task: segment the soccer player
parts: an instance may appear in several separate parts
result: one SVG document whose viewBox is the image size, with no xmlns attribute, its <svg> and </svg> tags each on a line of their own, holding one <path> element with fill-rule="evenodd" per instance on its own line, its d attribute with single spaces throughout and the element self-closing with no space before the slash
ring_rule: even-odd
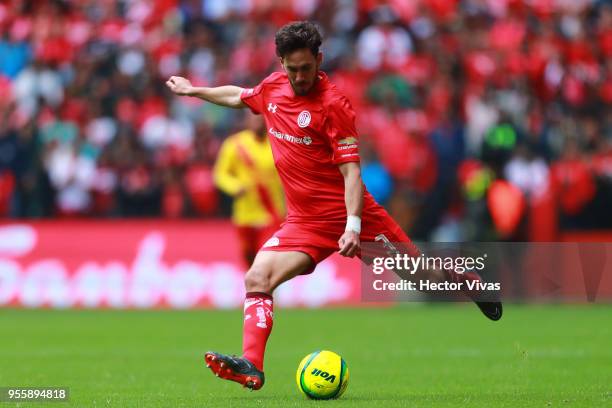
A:
<svg viewBox="0 0 612 408">
<path fill-rule="evenodd" d="M 284 216 L 284 204 L 282 188 L 275 166 L 264 122 L 260 115 L 246 114 L 246 129 L 228 137 L 222 145 L 214 169 L 214 181 L 218 188 L 234 198 L 232 220 L 237 229 L 243 258 L 248 268 L 253 262 L 257 251 L 278 228 Z"/>
<path fill-rule="evenodd" d="M 319 69 L 322 61 L 321 36 L 315 25 L 309 22 L 294 22 L 282 27 L 275 35 L 276 51 L 284 72 L 274 72 L 254 88 L 245 89 L 235 86 L 195 87 L 185 78 L 173 76 L 166 83 L 175 94 L 193 96 L 220 105 L 235 108 L 247 108 L 264 116 L 275 162 L 286 194 L 287 219 L 280 229 L 261 248 L 245 277 L 246 300 L 244 304 L 243 355 L 239 357 L 210 352 L 205 354 L 206 365 L 219 377 L 237 382 L 253 390 L 260 389 L 264 383 L 263 363 L 265 346 L 273 325 L 273 290 L 282 283 L 298 275 L 313 272 L 315 265 L 336 251 L 347 257 L 361 256 L 360 242 L 404 243 L 406 250 L 415 256 L 419 252 L 396 223 L 365 189 L 361 179 L 358 146 L 358 135 L 355 128 L 355 114 L 349 102 Z M 431 271 L 428 279 L 435 281 L 451 280 L 457 282 L 481 279 L 476 273 L 459 274 L 453 271 Z M 485 315 L 493 320 L 501 319 L 502 309 L 499 302 L 480 302 L 472 297 Z"/>
</svg>

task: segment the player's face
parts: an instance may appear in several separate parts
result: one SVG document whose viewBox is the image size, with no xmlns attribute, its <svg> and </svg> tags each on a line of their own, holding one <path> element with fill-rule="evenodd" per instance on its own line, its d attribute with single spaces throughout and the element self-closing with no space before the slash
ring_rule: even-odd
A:
<svg viewBox="0 0 612 408">
<path fill-rule="evenodd" d="M 317 76 L 322 59 L 322 52 L 315 57 L 310 50 L 305 48 L 298 50 L 286 55 L 281 59 L 281 63 L 287 74 L 291 85 L 294 91 L 298 95 L 304 95 L 308 93 L 315 84 Z"/>
</svg>

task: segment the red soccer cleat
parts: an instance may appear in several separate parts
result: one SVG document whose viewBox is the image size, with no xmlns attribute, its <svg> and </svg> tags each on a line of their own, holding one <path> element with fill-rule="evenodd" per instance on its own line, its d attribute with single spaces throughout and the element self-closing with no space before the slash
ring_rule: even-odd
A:
<svg viewBox="0 0 612 408">
<path fill-rule="evenodd" d="M 237 382 L 243 385 L 243 387 L 253 390 L 259 390 L 264 384 L 265 380 L 264 373 L 258 370 L 253 363 L 244 358 L 235 356 L 229 356 L 213 352 L 206 352 L 205 357 L 206 365 L 217 377 Z"/>
</svg>

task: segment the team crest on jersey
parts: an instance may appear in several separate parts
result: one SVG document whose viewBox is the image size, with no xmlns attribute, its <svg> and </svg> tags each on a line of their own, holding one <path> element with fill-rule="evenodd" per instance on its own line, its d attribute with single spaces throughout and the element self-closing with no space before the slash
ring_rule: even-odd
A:
<svg viewBox="0 0 612 408">
<path fill-rule="evenodd" d="M 311 115 L 309 111 L 303 110 L 298 116 L 297 123 L 300 128 L 304 128 L 308 126 L 310 124 L 311 120 Z"/>
</svg>

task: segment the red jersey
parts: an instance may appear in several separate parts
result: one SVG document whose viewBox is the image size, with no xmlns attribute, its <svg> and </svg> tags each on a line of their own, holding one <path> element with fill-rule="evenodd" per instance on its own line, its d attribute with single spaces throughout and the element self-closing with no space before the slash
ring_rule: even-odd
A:
<svg viewBox="0 0 612 408">
<path fill-rule="evenodd" d="M 359 162 L 358 137 L 355 127 L 355 114 L 350 103 L 328 79 L 325 73 L 319 71 L 318 80 L 308 94 L 303 96 L 295 94 L 290 84 L 286 73 L 274 72 L 254 88 L 244 89 L 241 95 L 242 101 L 255 113 L 264 115 L 275 163 L 284 188 L 287 202 L 287 221 L 344 221 L 347 217 L 344 196 L 344 179 L 338 168 L 339 164 L 349 162 Z M 364 212 L 373 206 L 378 207 L 371 195 L 366 190 L 364 200 Z"/>
</svg>

